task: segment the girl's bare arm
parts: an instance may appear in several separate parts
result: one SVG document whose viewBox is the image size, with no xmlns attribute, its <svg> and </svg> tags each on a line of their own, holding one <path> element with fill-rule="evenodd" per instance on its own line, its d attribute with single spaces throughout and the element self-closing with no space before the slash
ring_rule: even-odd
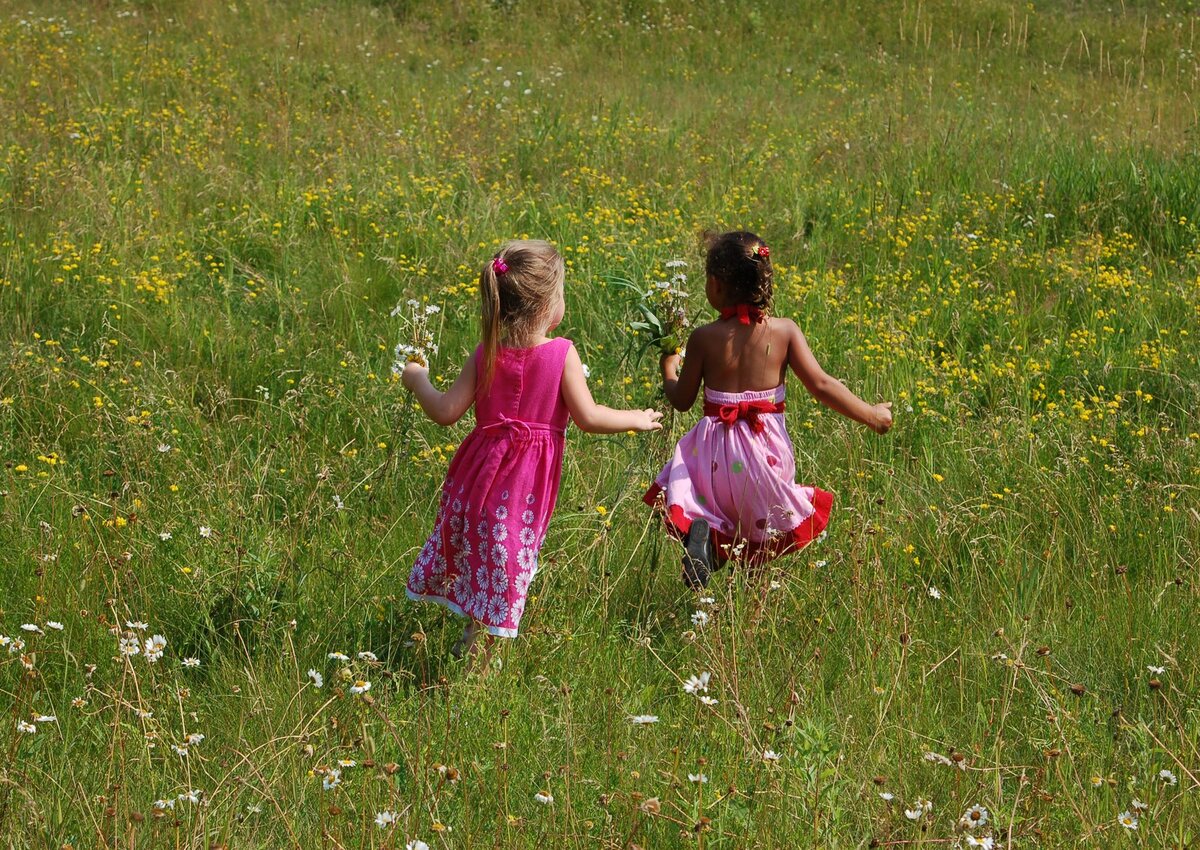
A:
<svg viewBox="0 0 1200 850">
<path fill-rule="evenodd" d="M 866 425 L 878 433 L 885 433 L 892 425 L 891 402 L 871 405 L 859 398 L 840 381 L 826 374 L 812 353 L 803 334 L 795 323 L 788 321 L 788 364 L 814 398 L 837 413 Z"/>
<path fill-rule="evenodd" d="M 445 426 L 452 425 L 462 417 L 474 402 L 476 378 L 476 355 L 471 353 L 454 382 L 447 391 L 441 392 L 434 387 L 429 378 L 428 368 L 415 363 L 406 364 L 401 381 L 416 397 L 426 415 L 437 424 Z"/>
<path fill-rule="evenodd" d="M 679 373 L 680 354 L 665 355 L 660 360 L 664 392 L 668 400 L 676 410 L 687 411 L 692 407 L 698 394 L 703 370 L 704 348 L 697 331 L 692 331 L 686 347 L 687 357 L 683 359 L 683 371 Z"/>
<path fill-rule="evenodd" d="M 589 390 L 578 353 L 573 346 L 567 352 L 561 386 L 561 393 L 572 419 L 582 431 L 598 434 L 656 430 L 662 429 L 661 413 L 652 409 L 638 410 L 618 410 L 595 403 Z"/>
</svg>

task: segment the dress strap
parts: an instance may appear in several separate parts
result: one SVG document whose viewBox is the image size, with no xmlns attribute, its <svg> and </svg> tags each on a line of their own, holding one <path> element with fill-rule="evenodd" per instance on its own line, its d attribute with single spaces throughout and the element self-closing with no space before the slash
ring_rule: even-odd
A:
<svg viewBox="0 0 1200 850">
<path fill-rule="evenodd" d="M 760 307 L 744 303 L 740 303 L 731 307 L 722 308 L 720 312 L 722 320 L 736 317 L 739 323 L 745 325 L 757 324 L 761 323 L 766 319 Z"/>
<path fill-rule="evenodd" d="M 720 402 L 706 401 L 703 408 L 704 415 L 718 419 L 728 427 L 740 420 L 745 420 L 754 434 L 764 432 L 765 426 L 759 417 L 763 414 L 783 413 L 786 403 L 782 401 L 777 402 L 765 400 L 749 400 L 734 402 Z"/>
</svg>

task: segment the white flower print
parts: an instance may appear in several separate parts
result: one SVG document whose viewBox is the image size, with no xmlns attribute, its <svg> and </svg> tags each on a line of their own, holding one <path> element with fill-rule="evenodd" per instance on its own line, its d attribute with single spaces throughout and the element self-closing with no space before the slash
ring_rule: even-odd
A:
<svg viewBox="0 0 1200 850">
<path fill-rule="evenodd" d="M 501 543 L 495 543 L 491 550 L 491 557 L 493 562 L 500 567 L 506 566 L 508 561 L 508 549 Z"/>
<path fill-rule="evenodd" d="M 454 599 L 463 600 L 469 598 L 471 591 L 471 584 L 469 571 L 462 571 L 455 579 L 451 589 L 451 594 Z"/>
<path fill-rule="evenodd" d="M 468 556 L 472 555 L 474 551 L 474 548 L 469 539 L 465 535 L 462 539 L 460 550 Z"/>
<path fill-rule="evenodd" d="M 500 497 L 501 501 L 506 501 L 509 499 L 510 493 L 507 489 L 501 492 Z"/>
<path fill-rule="evenodd" d="M 486 589 L 490 586 L 490 578 L 489 569 L 486 564 L 481 564 L 476 568 L 475 575 L 475 583 L 479 588 Z"/>
<path fill-rule="evenodd" d="M 518 564 L 522 570 L 532 570 L 536 568 L 536 550 L 526 547 L 519 550 L 517 556 Z"/>
<path fill-rule="evenodd" d="M 422 592 L 425 584 L 425 572 L 423 564 L 418 560 L 411 572 L 408 583 L 417 593 Z"/>
<path fill-rule="evenodd" d="M 522 515 L 522 520 L 526 525 L 530 525 L 534 522 L 535 516 L 534 512 L 530 509 L 526 509 Z"/>
<path fill-rule="evenodd" d="M 508 620 L 509 614 L 509 605 L 504 596 L 498 594 L 491 597 L 487 611 L 487 618 L 494 624 L 503 624 Z"/>
<path fill-rule="evenodd" d="M 477 617 L 481 617 L 486 613 L 487 607 L 490 601 L 490 596 L 486 589 L 479 589 L 472 595 L 469 606 L 470 612 Z"/>
<path fill-rule="evenodd" d="M 439 577 L 445 574 L 447 566 L 446 557 L 439 551 L 434 558 L 432 563 L 430 572 L 433 577 Z"/>
<path fill-rule="evenodd" d="M 536 500 L 534 494 L 528 494 L 525 501 L 529 505 L 533 505 Z"/>
<path fill-rule="evenodd" d="M 493 539 L 498 542 L 501 542 L 507 539 L 508 533 L 507 527 L 502 523 L 497 523 L 493 526 L 492 533 Z"/>
<path fill-rule="evenodd" d="M 531 546 L 534 542 L 536 538 L 536 535 L 532 528 L 525 527 L 519 532 L 519 539 L 522 545 L 526 547 Z"/>
<path fill-rule="evenodd" d="M 495 516 L 497 520 L 503 521 L 507 519 L 508 515 L 508 508 L 504 505 L 499 505 L 495 510 Z"/>
<path fill-rule="evenodd" d="M 518 573 L 513 582 L 514 590 L 520 597 L 524 597 L 534 576 L 534 572 L 531 568 Z"/>
<path fill-rule="evenodd" d="M 454 562 L 456 571 L 461 575 L 465 574 L 469 577 L 471 566 L 469 562 L 469 556 L 470 552 L 464 549 L 460 549 L 454 556 Z"/>
<path fill-rule="evenodd" d="M 463 507 L 461 500 L 457 498 L 455 498 L 452 505 L 453 516 L 451 518 L 452 527 L 457 522 L 459 527 L 461 527 L 462 520 L 460 514 L 462 513 Z"/>
<path fill-rule="evenodd" d="M 512 602 L 509 611 L 509 615 L 513 623 L 517 624 L 521 619 L 526 602 L 524 596 L 522 596 Z"/>
<path fill-rule="evenodd" d="M 495 567 L 491 573 L 491 588 L 496 593 L 502 594 L 507 591 L 509 583 L 509 578 L 505 569 L 501 567 Z"/>
</svg>

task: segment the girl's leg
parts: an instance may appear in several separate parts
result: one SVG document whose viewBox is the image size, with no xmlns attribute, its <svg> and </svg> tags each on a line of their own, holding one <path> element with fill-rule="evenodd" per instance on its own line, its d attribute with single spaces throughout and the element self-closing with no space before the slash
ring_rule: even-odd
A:
<svg viewBox="0 0 1200 850">
<path fill-rule="evenodd" d="M 473 653 L 479 626 L 478 621 L 473 618 L 468 618 L 467 624 L 461 637 L 451 650 L 451 654 L 456 658 L 460 658 Z"/>
</svg>

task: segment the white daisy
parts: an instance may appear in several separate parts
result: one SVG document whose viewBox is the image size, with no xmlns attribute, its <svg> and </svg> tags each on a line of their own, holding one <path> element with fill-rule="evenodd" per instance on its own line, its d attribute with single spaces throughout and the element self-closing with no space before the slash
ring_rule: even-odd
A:
<svg viewBox="0 0 1200 850">
<path fill-rule="evenodd" d="M 341 784 L 341 770 L 332 768 L 326 771 L 322 779 L 322 786 L 323 790 L 328 791 L 335 789 Z"/>
<path fill-rule="evenodd" d="M 689 773 L 688 778 L 689 782 L 700 784 L 704 784 L 708 782 L 708 777 L 703 773 L 693 774 Z"/>
<path fill-rule="evenodd" d="M 46 628 L 58 631 L 64 631 L 64 626 L 61 622 L 55 621 L 47 621 L 45 624 Z"/>
<path fill-rule="evenodd" d="M 322 674 L 311 667 L 307 672 L 307 676 L 312 682 L 315 688 L 319 689 L 323 687 L 324 681 Z"/>
<path fill-rule="evenodd" d="M 391 811 L 384 811 L 376 814 L 374 821 L 376 826 L 381 829 L 385 829 L 393 826 L 396 821 L 396 814 Z"/>
<path fill-rule="evenodd" d="M 189 657 L 182 659 L 181 664 L 184 668 L 197 668 L 201 666 L 201 663 L 199 659 L 195 657 Z"/>
<path fill-rule="evenodd" d="M 693 675 L 684 683 L 683 688 L 687 693 L 696 694 L 702 691 L 707 691 L 711 676 L 710 672 L 703 672 L 698 675 Z"/>
<path fill-rule="evenodd" d="M 634 725 L 650 725 L 658 722 L 659 717 L 656 715 L 641 714 L 643 715 L 634 715 L 629 717 L 629 721 Z"/>
<path fill-rule="evenodd" d="M 16 724 L 16 728 L 18 732 L 26 734 L 33 734 L 37 732 L 37 727 L 33 724 L 23 720 L 18 720 Z"/>
<path fill-rule="evenodd" d="M 781 755 L 773 750 L 767 749 L 762 753 L 762 759 L 767 762 L 773 763 L 777 763 L 781 760 Z"/>
<path fill-rule="evenodd" d="M 349 689 L 351 694 L 356 695 L 360 695 L 364 694 L 371 689 L 372 685 L 369 680 L 358 680 Z"/>
<path fill-rule="evenodd" d="M 988 822 L 989 814 L 986 808 L 977 804 L 971 806 L 959 819 L 959 824 L 968 829 L 974 829 L 983 826 Z"/>
<path fill-rule="evenodd" d="M 544 805 L 551 805 L 554 801 L 554 796 L 548 791 L 543 792 L 539 791 L 534 796 L 534 800 Z"/>
<path fill-rule="evenodd" d="M 965 843 L 967 847 L 973 847 L 982 848 L 982 850 L 994 850 L 994 840 L 992 836 L 989 836 L 977 838 L 968 834 L 965 838 Z"/>
<path fill-rule="evenodd" d="M 164 542 L 172 539 L 172 532 L 168 531 L 163 531 L 158 534 L 159 539 Z"/>
<path fill-rule="evenodd" d="M 39 626 L 31 623 L 21 624 L 21 629 L 29 633 L 44 634 L 43 630 Z"/>
<path fill-rule="evenodd" d="M 419 839 L 414 839 L 414 840 L 407 842 L 405 846 L 405 850 L 430 850 L 429 844 Z"/>
<path fill-rule="evenodd" d="M 1165 667 L 1160 666 L 1148 665 L 1147 670 L 1151 673 L 1155 675 L 1162 675 L 1165 671 Z"/>
<path fill-rule="evenodd" d="M 880 792 L 879 794 L 880 798 L 887 802 L 892 802 L 894 799 L 894 794 L 887 792 Z"/>
<path fill-rule="evenodd" d="M 703 628 L 710 621 L 710 616 L 706 611 L 698 610 L 691 615 L 691 620 L 696 628 Z"/>
<path fill-rule="evenodd" d="M 346 654 L 339 652 L 330 652 L 327 656 L 329 660 L 334 660 L 345 663 L 350 661 L 350 659 Z"/>
<path fill-rule="evenodd" d="M 1138 826 L 1138 818 L 1127 810 L 1119 815 L 1118 821 L 1121 826 L 1132 831 L 1137 830 Z"/>
<path fill-rule="evenodd" d="M 210 538 L 213 532 L 211 527 L 201 525 L 199 528 L 199 535 L 203 538 Z"/>
<path fill-rule="evenodd" d="M 930 585 L 927 592 L 930 597 L 936 600 L 940 600 L 942 597 L 942 593 L 936 586 Z"/>
<path fill-rule="evenodd" d="M 1164 783 L 1170 786 L 1176 785 L 1178 780 L 1174 773 L 1167 769 L 1159 770 L 1158 776 Z"/>
</svg>

